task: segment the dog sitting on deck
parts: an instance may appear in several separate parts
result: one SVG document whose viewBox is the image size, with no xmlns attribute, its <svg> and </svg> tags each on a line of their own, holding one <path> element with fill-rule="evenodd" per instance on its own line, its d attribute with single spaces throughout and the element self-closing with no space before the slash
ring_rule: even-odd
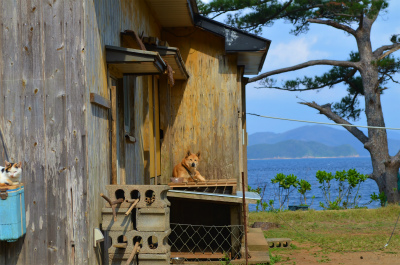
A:
<svg viewBox="0 0 400 265">
<path fill-rule="evenodd" d="M 193 154 L 189 151 L 188 151 L 185 157 L 179 164 L 174 167 L 173 172 L 173 177 L 176 178 L 183 178 L 183 182 L 193 181 L 197 182 L 198 181 L 204 182 L 206 180 L 205 179 L 196 169 L 199 163 L 200 157 L 200 152 L 196 153 L 198 154 Z"/>
</svg>

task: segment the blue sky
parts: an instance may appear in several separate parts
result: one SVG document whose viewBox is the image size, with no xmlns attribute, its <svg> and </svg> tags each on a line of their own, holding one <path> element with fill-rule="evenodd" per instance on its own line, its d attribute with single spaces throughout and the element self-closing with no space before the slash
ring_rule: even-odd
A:
<svg viewBox="0 0 400 265">
<path fill-rule="evenodd" d="M 341 31 L 324 25 L 311 25 L 308 33 L 295 36 L 289 33 L 293 26 L 289 24 L 279 21 L 272 26 L 264 28 L 261 36 L 271 40 L 271 46 L 261 73 L 271 70 L 290 66 L 314 59 L 324 59 L 347 60 L 351 51 L 356 51 L 356 43 L 354 39 Z M 337 86 L 332 89 L 324 89 L 319 91 L 293 92 L 282 91 L 271 89 L 257 89 L 258 83 L 247 84 L 246 90 L 247 102 L 247 112 L 270 116 L 322 122 L 332 122 L 324 116 L 319 114 L 316 110 L 297 103 L 301 101 L 298 97 L 306 101 L 315 101 L 320 104 L 324 104 L 339 101 L 346 93 L 346 86 Z M 392 34 L 400 34 L 400 18 L 398 14 L 400 10 L 400 0 L 391 0 L 387 13 L 380 16 L 372 28 L 372 41 L 373 49 L 390 43 L 389 39 Z M 400 110 L 400 85 L 392 83 L 387 85 L 388 88 L 382 96 L 382 103 L 386 126 L 400 128 L 400 120 L 399 116 Z M 259 118 L 247 115 L 248 133 L 269 131 L 278 133 L 293 129 L 307 124 L 302 123 Z M 298 77 L 318 75 L 330 69 L 330 66 L 316 66 L 301 70 L 273 76 L 280 84 L 282 80 L 291 79 Z M 361 125 L 366 125 L 366 119 L 363 113 L 360 120 L 351 123 Z M 400 50 L 393 54 L 400 58 Z M 224 22 L 224 18 L 216 18 L 216 20 Z M 359 98 L 363 107 L 363 98 Z M 209 0 L 202 0 L 208 3 Z M 399 74 L 396 79 L 400 79 Z"/>
</svg>

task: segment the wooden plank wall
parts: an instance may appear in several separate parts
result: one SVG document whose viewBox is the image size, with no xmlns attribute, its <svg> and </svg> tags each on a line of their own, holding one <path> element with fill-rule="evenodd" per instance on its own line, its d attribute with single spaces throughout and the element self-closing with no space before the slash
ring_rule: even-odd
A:
<svg viewBox="0 0 400 265">
<path fill-rule="evenodd" d="M 86 204 L 86 166 L 84 114 L 85 102 L 82 47 L 83 29 L 82 19 L 83 15 L 83 2 L 70 0 L 47 3 L 37 0 L 12 0 L 0 2 L 0 125 L 3 129 L 10 154 L 10 161 L 23 161 L 23 173 L 22 180 L 25 184 L 25 198 L 27 234 L 15 243 L 0 242 L 0 264 L 86 264 L 88 259 Z"/>
<path fill-rule="evenodd" d="M 225 54 L 224 45 L 224 39 L 202 30 L 193 28 L 183 29 L 174 28 L 162 30 L 162 39 L 167 41 L 170 46 L 179 48 L 190 76 L 187 82 L 177 81 L 175 86 L 170 89 L 165 86 L 160 88 L 161 128 L 164 132 L 164 139 L 162 143 L 162 175 L 164 183 L 168 181 L 172 174 L 173 166 L 180 162 L 189 148 L 193 152 L 201 151 L 201 161 L 199 169 L 200 173 L 208 179 L 237 178 L 239 180 L 243 169 L 242 150 L 242 123 L 239 116 L 242 106 L 242 95 L 241 74 L 238 70 L 236 54 Z"/>
<path fill-rule="evenodd" d="M 120 39 L 120 32 L 127 30 L 133 30 L 146 36 L 160 36 L 160 30 L 147 5 L 143 0 L 121 0 L 117 1 L 103 0 L 85 0 L 84 32 L 85 40 L 84 45 L 86 89 L 87 116 L 86 121 L 87 134 L 88 180 L 88 195 L 90 199 L 88 203 L 89 228 L 88 243 L 90 247 L 89 254 L 89 264 L 95 264 L 101 253 L 97 248 L 94 252 L 92 239 L 94 227 L 100 227 L 101 219 L 101 210 L 105 201 L 99 196 L 99 192 L 105 192 L 105 185 L 110 183 L 111 168 L 110 153 L 110 128 L 108 111 L 89 103 L 89 93 L 95 93 L 110 100 L 110 81 L 109 74 L 105 60 L 105 45 L 121 46 Z M 136 81 L 137 89 L 133 90 L 134 110 L 138 117 L 135 116 L 135 132 L 133 136 L 138 140 L 135 144 L 125 144 L 125 168 L 126 184 L 144 184 L 143 133 L 141 129 L 143 125 L 144 94 L 143 88 L 146 87 L 147 77 L 139 77 L 134 80 L 128 77 L 126 86 L 132 87 Z"/>
</svg>

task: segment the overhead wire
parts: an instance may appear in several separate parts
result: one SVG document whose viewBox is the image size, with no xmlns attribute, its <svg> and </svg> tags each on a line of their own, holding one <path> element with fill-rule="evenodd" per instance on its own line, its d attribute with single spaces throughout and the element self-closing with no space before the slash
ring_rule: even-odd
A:
<svg viewBox="0 0 400 265">
<path fill-rule="evenodd" d="M 369 128 L 376 129 L 396 130 L 400 130 L 400 128 L 383 127 L 375 126 L 365 126 L 361 125 L 345 124 L 330 123 L 313 121 L 302 120 L 285 118 L 277 117 L 267 116 L 251 113 L 246 113 L 246 114 L 254 116 L 256 116 L 264 118 L 282 120 L 291 121 L 307 123 L 319 124 L 326 125 L 342 126 L 349 127 Z"/>
<path fill-rule="evenodd" d="M 361 250 L 357 251 L 351 250 L 345 251 L 337 249 L 330 247 L 324 246 L 312 240 L 298 231 L 296 228 L 291 225 L 278 214 L 278 218 L 282 220 L 286 224 L 297 233 L 308 241 L 318 246 L 323 249 L 329 249 L 338 252 L 373 252 L 383 250 L 388 246 L 391 241 L 400 218 L 400 212 L 397 218 L 397 220 L 394 226 L 391 234 L 387 242 L 383 247 L 375 249 L 369 250 Z M 367 126 L 348 124 L 342 124 L 322 122 L 311 121 L 294 119 L 285 118 L 269 116 L 262 115 L 251 113 L 246 113 L 246 114 L 263 118 L 272 119 L 291 121 L 298 122 L 318 124 L 338 126 L 352 127 L 367 128 L 377 129 L 396 130 L 400 130 L 400 128 L 385 127 L 373 126 Z"/>
</svg>

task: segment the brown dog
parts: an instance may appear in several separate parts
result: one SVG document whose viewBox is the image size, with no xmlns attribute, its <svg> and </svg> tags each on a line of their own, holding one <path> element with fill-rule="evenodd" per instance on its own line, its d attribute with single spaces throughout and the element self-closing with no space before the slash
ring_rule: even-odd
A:
<svg viewBox="0 0 400 265">
<path fill-rule="evenodd" d="M 205 179 L 196 169 L 198 165 L 200 158 L 200 152 L 196 153 L 198 154 L 193 154 L 189 151 L 188 151 L 184 159 L 179 164 L 174 167 L 173 172 L 173 177 L 176 178 L 183 178 L 184 183 L 185 182 L 192 181 L 200 181 L 204 182 L 206 180 Z"/>
</svg>

